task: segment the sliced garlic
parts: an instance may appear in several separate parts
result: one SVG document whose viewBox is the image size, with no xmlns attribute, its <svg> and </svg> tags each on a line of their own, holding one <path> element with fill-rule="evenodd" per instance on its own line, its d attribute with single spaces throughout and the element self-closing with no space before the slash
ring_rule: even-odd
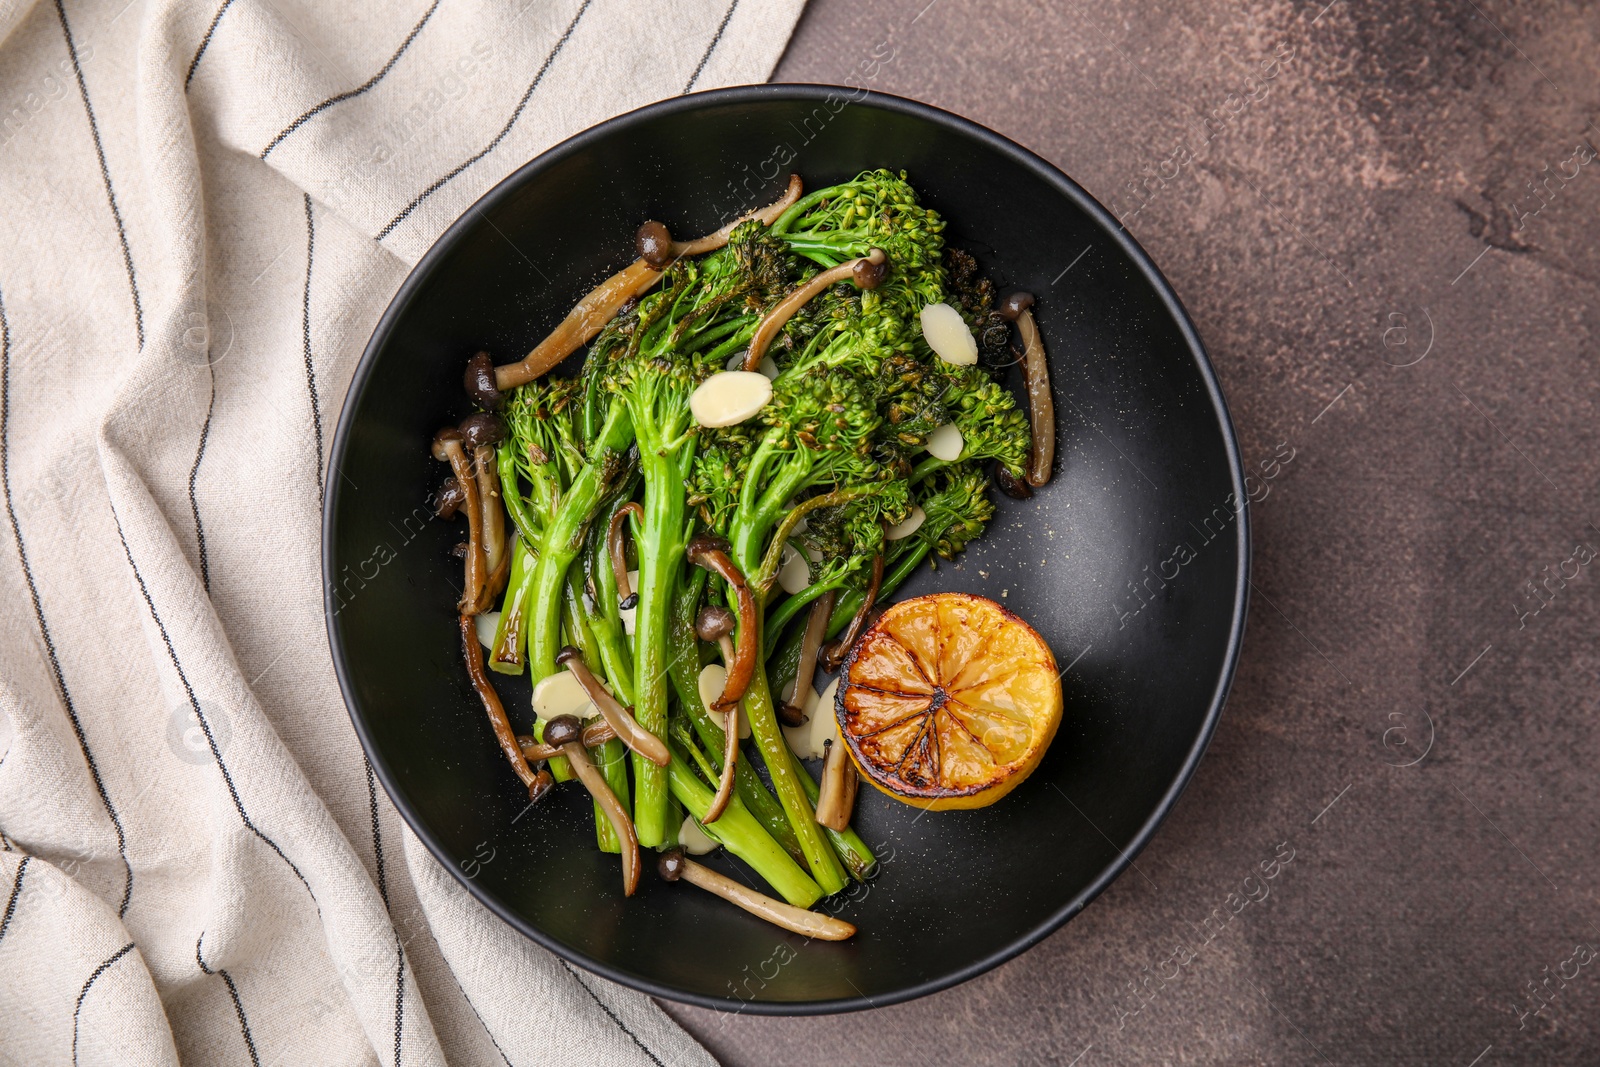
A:
<svg viewBox="0 0 1600 1067">
<path fill-rule="evenodd" d="M 806 558 L 796 551 L 792 545 L 786 545 L 782 556 L 778 577 L 779 583 L 784 590 L 792 595 L 802 592 L 810 585 L 810 571 Z"/>
<path fill-rule="evenodd" d="M 726 670 L 723 665 L 712 663 L 702 668 L 698 678 L 698 690 L 701 701 L 709 717 L 721 728 L 726 729 L 726 713 L 713 707 L 713 702 L 721 696 L 726 684 Z M 740 739 L 750 738 L 751 732 L 748 715 L 740 715 Z"/>
<path fill-rule="evenodd" d="M 725 427 L 741 423 L 756 415 L 772 396 L 772 382 L 761 373 L 736 370 L 715 373 L 700 384 L 690 397 L 690 408 L 695 419 L 700 425 L 710 427 Z"/>
<path fill-rule="evenodd" d="M 978 353 L 977 343 L 957 309 L 946 303 L 932 303 L 921 309 L 920 316 L 921 327 L 924 338 L 939 358 L 952 365 L 971 365 L 977 363 Z"/>
<path fill-rule="evenodd" d="M 894 541 L 908 537 L 917 531 L 926 519 L 926 514 L 920 506 L 913 506 L 909 515 L 905 520 L 890 527 L 885 532 L 885 540 Z"/>
<path fill-rule="evenodd" d="M 677 839 L 679 845 L 691 855 L 703 855 L 711 852 L 720 847 L 719 843 L 710 838 L 696 820 L 686 816 L 681 823 Z"/>
<path fill-rule="evenodd" d="M 501 612 L 495 611 L 480 614 L 475 617 L 475 623 L 479 641 L 487 649 L 493 649 Z"/>
<path fill-rule="evenodd" d="M 634 607 L 619 609 L 620 618 L 626 635 L 632 635 L 634 631 L 635 620 L 637 608 L 637 600 Z M 628 572 L 628 581 L 630 590 L 637 593 L 639 586 L 639 571 L 632 570 Z"/>
<path fill-rule="evenodd" d="M 953 462 L 959 459 L 964 448 L 964 439 L 959 428 L 952 424 L 943 424 L 928 435 L 925 445 L 927 452 L 936 459 Z"/>
<path fill-rule="evenodd" d="M 771 380 L 775 379 L 779 373 L 779 368 L 770 356 L 763 356 L 758 365 L 757 372 Z M 730 357 L 724 368 L 729 371 L 742 370 L 747 354 L 747 350 L 742 350 Z"/>
<path fill-rule="evenodd" d="M 802 759 L 820 759 L 825 755 L 824 742 L 831 739 L 836 741 L 840 738 L 835 709 L 835 701 L 838 688 L 838 680 L 834 678 L 819 696 L 814 688 L 807 686 L 807 696 L 803 708 L 808 720 L 799 727 L 783 727 L 783 731 L 792 750 Z"/>
<path fill-rule="evenodd" d="M 547 721 L 562 715 L 573 715 L 583 721 L 598 716 L 599 711 L 573 673 L 563 669 L 542 679 L 533 689 L 532 700 L 533 709 L 541 720 Z"/>
</svg>

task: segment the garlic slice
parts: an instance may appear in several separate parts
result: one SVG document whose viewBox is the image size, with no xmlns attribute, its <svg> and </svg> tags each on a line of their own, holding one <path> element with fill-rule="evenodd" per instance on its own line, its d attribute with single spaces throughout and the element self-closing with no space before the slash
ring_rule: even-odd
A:
<svg viewBox="0 0 1600 1067">
<path fill-rule="evenodd" d="M 475 623 L 479 641 L 487 649 L 493 649 L 501 613 L 500 610 L 478 614 L 475 618 Z"/>
<path fill-rule="evenodd" d="M 775 379 L 779 373 L 779 368 L 770 356 L 763 356 L 758 365 L 757 372 L 771 380 Z M 731 356 L 725 365 L 725 369 L 729 371 L 742 370 L 748 349 L 744 349 Z"/>
<path fill-rule="evenodd" d="M 545 677 L 534 687 L 532 695 L 532 706 L 539 719 L 546 721 L 562 715 L 572 715 L 584 721 L 599 716 L 599 711 L 573 673 L 567 670 L 559 670 L 554 674 Z"/>
<path fill-rule="evenodd" d="M 948 363 L 955 365 L 971 365 L 976 363 L 978 358 L 978 346 L 966 323 L 956 309 L 947 303 L 933 303 L 922 308 L 919 316 L 923 336 L 938 357 Z"/>
<path fill-rule="evenodd" d="M 739 424 L 756 415 L 772 397 L 772 382 L 763 374 L 738 370 L 719 372 L 708 378 L 697 387 L 690 398 L 690 409 L 697 423 L 708 427 L 725 427 Z"/>
<path fill-rule="evenodd" d="M 839 741 L 840 737 L 835 708 L 836 696 L 839 684 L 836 677 L 820 694 L 810 686 L 802 709 L 808 717 L 806 722 L 798 727 L 782 727 L 783 731 L 792 750 L 802 759 L 820 759 L 825 755 L 824 742 L 830 740 Z"/>
<path fill-rule="evenodd" d="M 792 596 L 804 591 L 810 584 L 810 571 L 806 558 L 796 551 L 792 545 L 787 545 L 782 556 L 778 576 L 779 585 Z"/>
<path fill-rule="evenodd" d="M 698 677 L 698 690 L 701 701 L 709 717 L 721 728 L 726 729 L 726 716 L 724 712 L 713 707 L 713 702 L 721 696 L 726 684 L 726 669 L 722 664 L 711 663 L 703 667 Z M 740 739 L 746 739 L 752 735 L 748 715 L 740 715 Z"/>
<path fill-rule="evenodd" d="M 952 424 L 944 424 L 932 431 L 927 437 L 925 445 L 927 452 L 936 459 L 952 462 L 959 459 L 964 448 L 964 439 L 959 428 Z"/>
<path fill-rule="evenodd" d="M 710 838 L 695 819 L 686 816 L 681 823 L 677 839 L 678 844 L 691 855 L 703 855 L 711 852 L 720 847 L 719 843 Z"/>
<path fill-rule="evenodd" d="M 892 541 L 903 539 L 910 536 L 917 531 L 926 519 L 926 515 L 922 507 L 914 505 L 908 517 L 901 522 L 887 528 L 885 532 L 885 540 Z"/>
</svg>

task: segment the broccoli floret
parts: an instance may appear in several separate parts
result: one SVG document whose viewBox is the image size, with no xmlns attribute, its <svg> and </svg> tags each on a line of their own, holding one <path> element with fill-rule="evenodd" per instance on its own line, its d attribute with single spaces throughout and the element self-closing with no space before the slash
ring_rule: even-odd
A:
<svg viewBox="0 0 1600 1067">
<path fill-rule="evenodd" d="M 986 492 L 990 480 L 976 462 L 960 462 L 940 472 L 932 481 L 931 491 L 919 502 L 927 517 L 914 535 L 930 547 L 942 558 L 951 559 L 981 534 L 995 513 L 995 505 Z"/>
<path fill-rule="evenodd" d="M 941 362 L 922 387 L 928 395 L 929 412 L 936 410 L 948 422 L 954 423 L 962 435 L 963 447 L 958 461 L 997 461 L 1018 478 L 1024 477 L 1032 436 L 1027 415 L 1019 408 L 1013 395 L 977 365 L 955 366 Z M 922 459 L 910 475 L 915 483 L 952 462 L 930 457 Z"/>
</svg>

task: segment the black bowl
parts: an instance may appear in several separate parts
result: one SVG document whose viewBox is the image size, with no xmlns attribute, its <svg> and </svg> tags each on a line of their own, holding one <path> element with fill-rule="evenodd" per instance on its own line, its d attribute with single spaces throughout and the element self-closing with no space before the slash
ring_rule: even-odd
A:
<svg viewBox="0 0 1600 1067">
<path fill-rule="evenodd" d="M 395 806 L 434 855 L 482 902 L 518 930 L 572 962 L 652 994 L 715 1008 L 779 1014 L 835 1012 L 906 1000 L 970 978 L 1029 947 L 1073 916 L 1127 866 L 1177 799 L 1210 738 L 1233 672 L 1245 617 L 1249 541 L 1238 447 L 1211 366 L 1175 294 L 1139 247 L 1090 196 L 1045 161 L 985 128 L 922 104 L 853 89 L 771 84 L 709 92 L 663 102 L 606 122 L 553 148 L 503 181 L 449 229 L 406 280 L 380 322 L 355 373 L 332 450 L 323 542 L 329 635 L 335 666 L 357 732 Z M 1033 291 L 1051 359 L 1059 426 L 1058 473 L 1030 502 L 1001 499 L 998 519 L 956 564 L 918 574 L 900 596 L 954 589 L 990 595 L 1042 632 L 1064 668 L 1065 721 L 1035 774 L 1001 803 L 982 811 L 926 815 L 864 788 L 855 825 L 883 860 L 879 878 L 833 906 L 861 932 L 849 943 L 805 943 L 699 891 L 646 877 L 636 898 L 623 900 L 616 858 L 596 852 L 587 797 L 568 788 L 533 810 L 495 745 L 461 667 L 453 612 L 461 570 L 446 554 L 461 530 L 429 519 L 424 498 L 445 472 L 427 453 L 431 433 L 469 410 L 460 383 L 465 358 L 485 347 L 502 363 L 524 354 L 592 285 L 630 259 L 634 228 L 649 217 L 691 236 L 775 197 L 791 169 L 815 189 L 873 167 L 901 168 L 949 223 L 948 241 L 973 252 L 999 287 Z M 528 686 L 519 678 L 499 686 L 515 724 L 528 728 Z"/>
</svg>

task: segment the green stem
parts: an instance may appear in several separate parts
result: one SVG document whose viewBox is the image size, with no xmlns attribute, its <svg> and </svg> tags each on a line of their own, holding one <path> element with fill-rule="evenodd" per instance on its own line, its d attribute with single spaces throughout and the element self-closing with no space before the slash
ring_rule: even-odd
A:
<svg viewBox="0 0 1600 1067">
<path fill-rule="evenodd" d="M 708 752 L 715 771 L 720 772 L 725 744 L 725 732 L 706 711 L 698 691 L 698 677 L 701 666 L 698 641 L 694 633 L 694 622 L 709 574 L 696 568 L 681 591 L 674 606 L 670 636 L 671 676 L 678 700 L 701 743 Z M 735 769 L 735 790 L 747 808 L 773 838 L 798 862 L 805 863 L 804 853 L 782 807 L 765 786 L 747 758 L 740 758 Z"/>
<path fill-rule="evenodd" d="M 733 353 L 747 346 L 754 332 L 754 326 L 747 330 L 741 330 L 721 343 L 709 353 L 706 360 L 716 366 L 724 364 Z"/>
<path fill-rule="evenodd" d="M 595 638 L 590 625 L 577 572 L 571 572 L 568 579 L 565 615 L 566 627 L 586 663 L 592 669 L 598 658 Z M 624 745 L 616 738 L 596 748 L 595 758 L 612 790 L 623 804 L 627 805 L 628 783 Z M 617 854 L 621 852 L 621 842 L 605 811 L 595 802 L 594 811 L 597 846 L 601 852 Z"/>
<path fill-rule="evenodd" d="M 523 673 L 526 648 L 526 612 L 536 560 L 523 539 L 519 538 L 512 548 L 513 554 L 508 582 L 488 661 L 490 669 L 502 674 L 517 675 Z"/>
<path fill-rule="evenodd" d="M 844 183 L 817 190 L 804 196 L 783 212 L 770 228 L 769 232 L 776 236 L 784 235 L 798 218 L 825 200 L 841 195 L 845 192 L 854 190 L 856 186 L 852 183 Z"/>
<path fill-rule="evenodd" d="M 704 832 L 746 863 L 791 905 L 808 908 L 817 902 L 826 892 L 772 839 L 736 796 L 731 798 L 721 817 L 711 825 L 701 825 Z M 714 791 L 704 784 L 679 754 L 674 753 L 668 772 L 671 793 L 697 821 L 703 820 L 715 796 Z"/>
<path fill-rule="evenodd" d="M 874 875 L 876 863 L 875 856 L 851 826 L 847 826 L 843 832 L 824 828 L 825 834 L 834 850 L 856 880 L 865 881 Z M 793 759 L 795 773 L 812 804 L 816 803 L 820 792 L 818 784 L 798 758 Z"/>
<path fill-rule="evenodd" d="M 743 707 L 750 720 L 753 737 L 761 753 L 776 794 L 794 830 L 813 876 L 827 894 L 838 892 L 847 885 L 847 878 L 838 858 L 816 822 L 814 809 L 796 775 L 792 756 L 777 720 L 764 664 L 758 663 L 744 701 Z"/>
<path fill-rule="evenodd" d="M 783 693 L 792 683 L 803 641 L 803 627 L 796 627 L 782 637 L 775 650 L 766 653 L 769 678 Z M 884 600 L 909 577 L 930 553 L 932 546 L 928 540 L 920 539 L 887 571 L 880 585 L 879 600 Z M 841 633 L 859 608 L 864 596 L 864 590 L 858 586 L 841 592 L 830 618 L 826 636 L 830 639 Z"/>
<path fill-rule="evenodd" d="M 909 549 L 893 566 L 886 571 L 880 584 L 878 600 L 882 601 L 907 579 L 928 556 L 932 548 L 932 541 L 919 538 L 916 544 Z M 858 607 L 862 594 L 858 594 L 855 603 Z M 854 613 L 853 606 L 850 615 Z"/>
<path fill-rule="evenodd" d="M 665 740 L 667 733 L 670 662 L 667 657 L 670 633 L 669 616 L 678 578 L 682 571 L 687 539 L 686 467 L 694 452 L 690 441 L 675 454 L 665 455 L 653 448 L 641 448 L 641 469 L 644 475 L 644 515 L 639 542 L 640 577 L 634 630 L 635 660 L 635 719 L 647 730 Z M 665 770 L 636 753 L 632 760 L 636 784 L 635 825 L 641 846 L 653 848 L 667 844 L 666 823 L 667 778 Z"/>
<path fill-rule="evenodd" d="M 527 544 L 531 546 L 540 543 L 542 530 L 521 490 L 515 444 L 509 437 L 498 445 L 496 460 L 503 499 L 514 524 Z"/>
<path fill-rule="evenodd" d="M 592 611 L 586 608 L 590 628 L 594 635 L 600 664 L 616 695 L 626 705 L 634 704 L 633 661 L 632 653 L 620 615 L 615 574 L 610 561 L 606 535 L 611 520 L 617 511 L 629 502 L 627 494 L 621 492 L 611 507 L 602 512 L 591 533 L 592 549 L 587 561 L 596 597 L 596 603 Z"/>
<path fill-rule="evenodd" d="M 784 512 L 784 505 L 805 483 L 810 471 L 806 463 L 787 463 L 782 471 L 760 494 L 758 501 L 748 482 L 757 476 L 754 457 L 741 494 L 749 500 L 742 499 L 730 530 L 731 558 L 740 571 L 755 583 L 762 572 L 764 549 L 768 543 L 768 536 Z"/>
<path fill-rule="evenodd" d="M 688 344 L 681 349 L 685 354 L 701 350 L 713 341 L 719 341 L 726 338 L 731 334 L 740 334 L 747 328 L 752 331 L 759 320 L 757 316 L 742 316 L 709 328 L 691 338 Z"/>
<path fill-rule="evenodd" d="M 630 805 L 630 787 L 628 771 L 628 750 L 621 740 L 612 738 L 593 750 L 593 758 L 619 802 L 626 808 Z M 601 852 L 620 853 L 621 846 L 614 829 L 597 804 L 596 811 L 596 828 L 597 846 Z"/>
<path fill-rule="evenodd" d="M 915 486 L 934 473 L 952 465 L 955 461 L 942 460 L 929 455 L 914 467 L 908 480 L 911 485 Z"/>
<path fill-rule="evenodd" d="M 634 434 L 624 403 L 612 403 L 591 456 L 565 493 L 545 534 L 535 572 L 531 597 L 532 615 L 528 660 L 533 685 L 556 671 L 555 656 L 561 645 L 560 624 L 563 585 L 568 569 L 582 547 L 584 530 L 608 487 L 607 477 L 613 464 L 613 454 L 628 447 Z"/>
</svg>

